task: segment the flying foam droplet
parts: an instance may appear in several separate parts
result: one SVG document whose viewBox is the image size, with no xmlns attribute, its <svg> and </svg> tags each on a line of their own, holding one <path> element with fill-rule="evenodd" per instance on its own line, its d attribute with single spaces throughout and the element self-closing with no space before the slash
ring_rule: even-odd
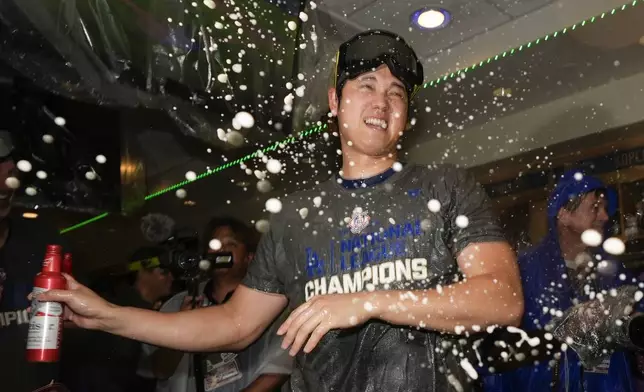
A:
<svg viewBox="0 0 644 392">
<path fill-rule="evenodd" d="M 244 111 L 241 111 L 236 114 L 234 118 L 240 126 L 247 129 L 253 127 L 255 123 L 254 117 L 249 113 Z"/>
<path fill-rule="evenodd" d="M 86 179 L 92 181 L 96 179 L 96 173 L 92 171 L 89 171 L 85 173 L 85 175 Z"/>
<path fill-rule="evenodd" d="M 576 181 L 581 181 L 583 178 L 583 173 L 579 172 L 574 173 L 574 176 L 573 176 Z"/>
<path fill-rule="evenodd" d="M 25 193 L 29 196 L 34 196 L 38 193 L 37 192 L 36 188 L 32 187 L 28 187 L 25 189 Z"/>
<path fill-rule="evenodd" d="M 601 234 L 596 230 L 592 229 L 587 229 L 589 230 L 586 230 L 582 233 L 581 238 L 582 242 L 588 246 L 595 247 L 601 245 L 603 239 Z"/>
<path fill-rule="evenodd" d="M 469 220 L 466 216 L 462 215 L 458 215 L 455 221 L 455 222 L 458 228 L 465 229 L 469 224 Z"/>
<path fill-rule="evenodd" d="M 281 162 L 275 159 L 269 159 L 266 165 L 267 170 L 271 173 L 276 174 L 280 173 L 282 166 Z"/>
<path fill-rule="evenodd" d="M 308 15 L 306 13 L 302 12 L 300 12 L 299 15 L 300 20 L 304 22 L 308 21 Z"/>
<path fill-rule="evenodd" d="M 270 228 L 270 224 L 268 220 L 262 219 L 263 220 L 258 220 L 255 225 L 256 230 L 261 233 L 266 233 L 268 232 Z"/>
<path fill-rule="evenodd" d="M 45 171 L 39 170 L 36 174 L 37 178 L 41 179 L 42 180 L 46 179 L 48 175 L 47 174 Z"/>
<path fill-rule="evenodd" d="M 431 222 L 429 219 L 425 219 L 421 221 L 421 229 L 424 231 L 429 231 L 431 228 Z"/>
<path fill-rule="evenodd" d="M 232 66 L 232 70 L 236 73 L 241 73 L 242 71 L 242 65 L 240 64 L 235 64 Z"/>
<path fill-rule="evenodd" d="M 104 155 L 100 154 L 96 156 L 96 162 L 100 164 L 105 164 L 106 162 L 106 157 Z"/>
<path fill-rule="evenodd" d="M 52 144 L 54 141 L 54 137 L 52 135 L 48 134 L 44 134 L 42 137 L 43 142 L 47 144 Z"/>
<path fill-rule="evenodd" d="M 217 76 L 217 80 L 221 83 L 227 83 L 228 81 L 228 77 L 227 75 L 222 73 Z"/>
<path fill-rule="evenodd" d="M 194 171 L 189 171 L 185 173 L 185 176 L 186 180 L 191 181 L 197 180 L 196 179 L 197 175 L 196 174 Z"/>
<path fill-rule="evenodd" d="M 203 0 L 203 4 L 207 7 L 211 9 L 215 9 L 216 7 L 216 3 L 212 0 Z"/>
<path fill-rule="evenodd" d="M 268 180 L 262 179 L 264 180 L 260 180 L 257 184 L 257 188 L 259 192 L 263 193 L 267 193 L 271 191 L 272 190 L 272 186 L 270 182 Z"/>
<path fill-rule="evenodd" d="M 634 296 L 634 300 L 637 302 L 641 301 L 644 296 L 644 292 L 637 290 Z"/>
<path fill-rule="evenodd" d="M 176 197 L 180 199 L 184 199 L 187 195 L 187 194 L 186 190 L 182 189 L 178 189 L 175 193 Z"/>
<path fill-rule="evenodd" d="M 240 132 L 236 131 L 230 131 L 232 132 L 228 133 L 226 139 L 228 143 L 236 147 L 241 147 L 244 143 L 244 137 Z"/>
<path fill-rule="evenodd" d="M 438 200 L 434 199 L 431 199 L 428 203 L 428 207 L 431 213 L 437 213 L 439 212 L 441 208 L 441 204 Z"/>
<path fill-rule="evenodd" d="M 402 171 L 403 167 L 402 163 L 398 162 L 396 162 L 392 165 L 392 169 L 397 172 L 398 172 Z"/>
<path fill-rule="evenodd" d="M 282 209 L 282 205 L 281 201 L 275 198 L 271 198 L 266 201 L 265 206 L 266 210 L 270 212 L 275 214 L 279 213 Z"/>
<path fill-rule="evenodd" d="M 623 254 L 625 250 L 625 246 L 624 242 L 620 239 L 615 237 L 612 237 L 605 240 L 603 244 L 603 249 L 608 253 L 614 255 L 619 255 Z"/>
<path fill-rule="evenodd" d="M 308 212 L 309 212 L 307 208 L 301 208 L 299 211 L 299 215 L 300 215 L 302 219 L 304 219 L 308 216 Z"/>
<path fill-rule="evenodd" d="M 32 165 L 29 161 L 25 160 L 19 160 L 16 165 L 19 170 L 23 172 L 30 172 L 32 169 Z"/>
<path fill-rule="evenodd" d="M 20 181 L 15 177 L 8 177 L 5 181 L 5 185 L 11 189 L 18 189 L 20 186 Z"/>
<path fill-rule="evenodd" d="M 464 369 L 470 378 L 474 380 L 478 379 L 478 374 L 467 358 L 463 358 L 460 362 L 460 366 Z"/>
<path fill-rule="evenodd" d="M 56 125 L 61 126 L 61 127 L 66 125 L 66 121 L 65 118 L 61 117 L 55 117 L 54 121 Z"/>
<path fill-rule="evenodd" d="M 315 207 L 320 207 L 322 200 L 320 196 L 316 196 L 315 198 L 314 196 L 313 202 Z"/>
<path fill-rule="evenodd" d="M 297 28 L 297 23 L 293 21 L 289 21 L 287 25 L 288 27 L 291 31 L 295 31 Z"/>
<path fill-rule="evenodd" d="M 200 260 L 199 265 L 199 269 L 203 271 L 207 271 L 210 267 L 211 263 L 209 260 Z"/>
<path fill-rule="evenodd" d="M 220 240 L 218 239 L 211 239 L 213 240 L 209 241 L 209 248 L 212 250 L 217 251 L 221 249 L 222 248 L 222 244 Z"/>
</svg>

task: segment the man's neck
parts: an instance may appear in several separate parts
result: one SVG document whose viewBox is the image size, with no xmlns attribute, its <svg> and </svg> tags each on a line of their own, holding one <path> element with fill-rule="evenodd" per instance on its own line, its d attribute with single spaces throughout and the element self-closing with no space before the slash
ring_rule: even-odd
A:
<svg viewBox="0 0 644 392">
<path fill-rule="evenodd" d="M 577 256 L 583 252 L 587 249 L 587 245 L 582 242 L 579 234 L 570 231 L 564 228 L 559 228 L 559 242 L 562 256 L 564 260 L 573 261 L 577 258 Z"/>
<path fill-rule="evenodd" d="M 343 162 L 341 174 L 343 178 L 352 180 L 357 179 L 362 179 L 372 177 L 382 173 L 391 168 L 396 161 L 396 154 L 386 155 L 382 157 L 373 157 L 360 154 L 352 154 L 343 151 Z"/>
</svg>

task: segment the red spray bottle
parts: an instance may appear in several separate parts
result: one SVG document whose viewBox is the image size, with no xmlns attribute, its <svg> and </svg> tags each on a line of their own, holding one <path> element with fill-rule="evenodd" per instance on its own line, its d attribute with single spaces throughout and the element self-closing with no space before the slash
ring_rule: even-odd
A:
<svg viewBox="0 0 644 392">
<path fill-rule="evenodd" d="M 34 299 L 31 306 L 31 315 L 27 343 L 26 357 L 29 362 L 55 362 L 59 361 L 63 324 L 63 304 L 56 302 L 40 302 Z M 65 289 L 67 285 L 66 281 L 61 272 L 62 263 L 61 246 L 48 244 L 43 264 L 42 271 L 35 278 L 33 295 L 52 289 Z"/>
</svg>

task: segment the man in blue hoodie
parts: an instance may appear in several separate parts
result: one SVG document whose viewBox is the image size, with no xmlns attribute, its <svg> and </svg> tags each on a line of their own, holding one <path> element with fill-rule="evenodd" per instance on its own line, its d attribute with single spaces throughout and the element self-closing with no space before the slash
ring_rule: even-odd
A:
<svg viewBox="0 0 644 392">
<path fill-rule="evenodd" d="M 547 208 L 549 232 L 543 241 L 519 257 L 519 264 L 524 292 L 525 306 L 522 327 L 526 332 L 544 328 L 553 317 L 577 304 L 590 300 L 589 294 L 632 282 L 618 278 L 623 273 L 621 264 L 607 259 L 600 248 L 594 248 L 582 242 L 582 232 L 604 235 L 609 217 L 615 213 L 617 205 L 616 193 L 598 179 L 584 174 L 578 170 L 571 170 L 562 175 L 550 197 Z M 584 368 L 574 350 L 568 349 L 553 363 L 546 360 L 535 363 L 525 361 L 526 365 L 514 371 L 486 377 L 486 391 L 513 391 L 620 392 L 635 391 L 628 353 L 616 352 L 600 366 L 590 369 Z M 601 255 L 603 262 L 598 262 L 596 255 Z"/>
</svg>

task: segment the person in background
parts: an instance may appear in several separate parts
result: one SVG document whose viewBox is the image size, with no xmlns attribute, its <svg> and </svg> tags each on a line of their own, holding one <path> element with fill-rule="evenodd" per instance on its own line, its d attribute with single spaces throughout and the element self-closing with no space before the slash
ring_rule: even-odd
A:
<svg viewBox="0 0 644 392">
<path fill-rule="evenodd" d="M 288 379 L 292 369 L 293 359 L 280 346 L 281 342 L 275 334 L 279 323 L 275 322 L 262 336 L 244 350 L 233 353 L 212 353 L 200 355 L 194 355 L 173 350 L 144 345 L 144 354 L 151 363 L 153 373 L 158 380 L 156 392 L 194 392 L 198 381 L 193 370 L 197 369 L 197 377 L 204 378 L 204 391 L 231 392 L 245 391 L 269 392 L 278 390 Z M 216 306 L 226 303 L 242 281 L 253 258 L 257 243 L 255 231 L 238 220 L 228 217 L 218 217 L 210 220 L 204 229 L 202 243 L 205 247 L 204 251 L 216 255 L 222 252 L 232 254 L 232 266 L 225 268 L 212 268 L 211 279 L 200 290 L 202 296 L 197 299 L 198 303 L 207 306 Z M 181 292 L 170 299 L 160 308 L 160 312 L 172 312 L 192 310 L 193 299 L 187 292 Z"/>
<path fill-rule="evenodd" d="M 5 184 L 8 177 L 20 178 L 13 155 L 15 153 L 10 132 L 0 130 L 0 352 L 0 390 L 4 391 L 29 392 L 48 384 L 53 380 L 59 381 L 60 371 L 60 363 L 30 363 L 26 361 L 25 354 L 29 320 L 27 295 L 32 291 L 35 276 L 41 271 L 46 245 L 57 244 L 63 246 L 63 252 L 70 252 L 69 248 L 58 233 L 48 227 L 40 219 L 28 219 L 18 216 L 11 216 L 13 199 L 16 192 Z"/>
<path fill-rule="evenodd" d="M 134 252 L 127 267 L 135 288 L 143 300 L 150 305 L 152 309 L 158 310 L 165 302 L 184 289 L 185 284 L 175 277 L 170 269 L 161 265 L 161 258 L 166 251 L 160 247 L 143 247 Z"/>
<path fill-rule="evenodd" d="M 523 284 L 525 308 L 522 328 L 529 332 L 543 329 L 557 310 L 564 311 L 576 304 L 589 300 L 589 294 L 632 282 L 628 279 L 620 280 L 619 275 L 623 272 L 621 263 L 608 259 L 601 251 L 582 242 L 582 233 L 592 229 L 605 238 L 609 219 L 617 210 L 617 194 L 596 178 L 585 174 L 580 170 L 571 170 L 562 175 L 550 197 L 547 208 L 549 231 L 541 243 L 528 250 L 519 257 L 519 265 Z M 595 392 L 605 391 L 624 392 L 635 391 L 633 378 L 631 373 L 630 354 L 623 352 L 617 352 L 599 366 L 591 369 L 584 368 L 573 350 L 569 349 L 563 352 L 552 368 L 546 359 L 535 365 L 528 355 L 526 366 L 511 371 L 486 377 L 485 383 L 486 391 L 538 391 Z M 601 255 L 606 263 L 598 263 L 595 255 Z"/>
</svg>

